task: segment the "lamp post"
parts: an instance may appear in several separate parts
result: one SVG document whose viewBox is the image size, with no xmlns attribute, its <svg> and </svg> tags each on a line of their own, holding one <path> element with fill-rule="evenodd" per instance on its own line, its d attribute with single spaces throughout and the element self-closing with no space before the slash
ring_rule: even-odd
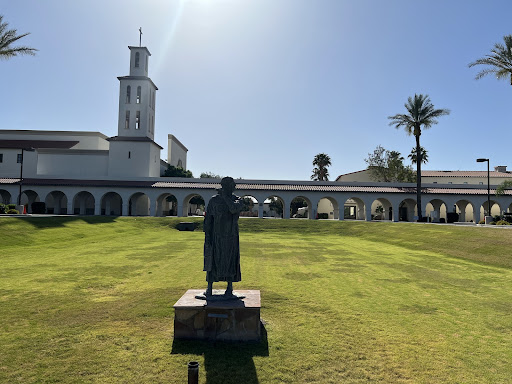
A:
<svg viewBox="0 0 512 384">
<path fill-rule="evenodd" d="M 479 158 L 475 160 L 477 161 L 475 162 L 487 162 L 487 187 L 488 207 L 488 216 L 491 216 L 490 196 L 490 176 L 489 163 L 489 159 L 487 158 Z"/>
<path fill-rule="evenodd" d="M 21 148 L 20 167 L 20 176 L 19 189 L 18 202 L 18 206 L 22 205 L 21 204 L 22 187 L 23 175 L 24 152 L 25 151 L 33 151 L 36 149 L 32 148 Z"/>
</svg>

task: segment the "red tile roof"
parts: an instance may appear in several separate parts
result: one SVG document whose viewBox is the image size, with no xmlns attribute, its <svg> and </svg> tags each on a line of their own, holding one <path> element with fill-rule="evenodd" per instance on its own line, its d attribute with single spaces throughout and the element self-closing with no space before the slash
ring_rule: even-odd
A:
<svg viewBox="0 0 512 384">
<path fill-rule="evenodd" d="M 415 194 L 416 188 L 411 186 L 367 185 L 361 185 L 361 183 L 315 182 L 307 181 L 290 184 L 277 181 L 275 183 L 250 181 L 237 181 L 236 189 L 240 191 L 281 191 L 304 192 L 318 192 L 335 193 L 339 192 L 372 193 L 398 193 Z M 126 180 L 89 180 L 24 178 L 23 185 L 44 186 L 48 185 L 59 186 L 108 187 L 117 188 L 151 188 L 200 189 L 214 190 L 220 188 L 220 183 L 202 182 L 198 179 L 167 181 L 142 180 L 138 181 Z M 487 195 L 487 189 L 480 186 L 441 187 L 430 184 L 422 189 L 424 194 L 446 194 L 469 195 Z M 17 184 L 20 179 L 12 178 L 0 178 L 0 184 Z M 512 190 L 506 190 L 505 195 L 512 195 Z M 491 189 L 491 194 L 495 194 L 495 189 Z"/>
</svg>

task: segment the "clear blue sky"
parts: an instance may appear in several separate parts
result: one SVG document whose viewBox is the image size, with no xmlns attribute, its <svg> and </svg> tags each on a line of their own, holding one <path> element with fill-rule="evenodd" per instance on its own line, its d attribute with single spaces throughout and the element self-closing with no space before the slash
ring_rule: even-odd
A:
<svg viewBox="0 0 512 384">
<path fill-rule="evenodd" d="M 40 50 L 35 57 L 23 56 L 0 62 L 0 128 L 13 129 L 99 131 L 109 136 L 117 135 L 119 77 L 129 74 L 129 46 L 138 44 L 138 27 L 143 28 L 143 44 L 151 51 L 150 76 L 158 87 L 155 124 L 156 142 L 165 147 L 161 157 L 166 159 L 167 133 L 173 133 L 188 147 L 188 168 L 198 177 L 202 171 L 251 179 L 278 179 L 301 180 L 310 179 L 313 157 L 321 151 L 331 156 L 330 178 L 365 168 L 364 158 L 378 145 L 407 155 L 414 145 L 414 138 L 389 126 L 387 116 L 405 111 L 404 102 L 415 93 L 428 93 L 435 107 L 451 109 L 452 113 L 421 135 L 422 144 L 429 152 L 429 163 L 423 168 L 434 170 L 485 170 L 485 164 L 475 163 L 476 157 L 489 157 L 492 165 L 512 165 L 512 87 L 509 82 L 488 78 L 473 80 L 478 69 L 466 67 L 468 63 L 487 54 L 494 44 L 512 32 L 512 0 L 428 0 L 138 0 L 0 0 L 0 12 L 12 28 L 31 34 L 19 41 Z"/>
</svg>

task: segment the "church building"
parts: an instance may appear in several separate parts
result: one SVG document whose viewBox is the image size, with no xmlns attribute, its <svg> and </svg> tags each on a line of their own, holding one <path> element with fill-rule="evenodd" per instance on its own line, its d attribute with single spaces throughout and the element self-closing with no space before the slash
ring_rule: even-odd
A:
<svg viewBox="0 0 512 384">
<path fill-rule="evenodd" d="M 120 83 L 118 125 L 117 135 L 110 138 L 99 132 L 77 131 L 0 130 L 0 178 L 19 178 L 21 159 L 23 155 L 23 178 L 100 179 L 104 180 L 117 179 L 139 179 L 161 177 L 169 164 L 186 170 L 187 149 L 174 135 L 168 134 L 168 147 L 167 162 L 160 159 L 160 152 L 163 148 L 154 141 L 155 133 L 155 112 L 157 87 L 148 75 L 150 52 L 146 47 L 129 46 L 130 54 L 130 68 L 128 76 L 118 77 Z"/>
</svg>

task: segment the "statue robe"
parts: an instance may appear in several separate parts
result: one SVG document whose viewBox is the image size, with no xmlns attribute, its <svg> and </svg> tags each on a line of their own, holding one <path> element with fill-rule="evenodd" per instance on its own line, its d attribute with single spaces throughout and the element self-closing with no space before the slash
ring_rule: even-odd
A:
<svg viewBox="0 0 512 384">
<path fill-rule="evenodd" d="M 206 271 L 206 281 L 210 282 L 227 281 L 236 282 L 241 281 L 239 237 L 239 229 L 238 224 L 239 214 L 243 207 L 243 204 L 239 197 L 231 195 L 227 202 L 222 196 L 218 194 L 212 197 L 207 207 L 205 216 L 203 229 L 205 233 L 204 256 L 204 271 Z"/>
</svg>

